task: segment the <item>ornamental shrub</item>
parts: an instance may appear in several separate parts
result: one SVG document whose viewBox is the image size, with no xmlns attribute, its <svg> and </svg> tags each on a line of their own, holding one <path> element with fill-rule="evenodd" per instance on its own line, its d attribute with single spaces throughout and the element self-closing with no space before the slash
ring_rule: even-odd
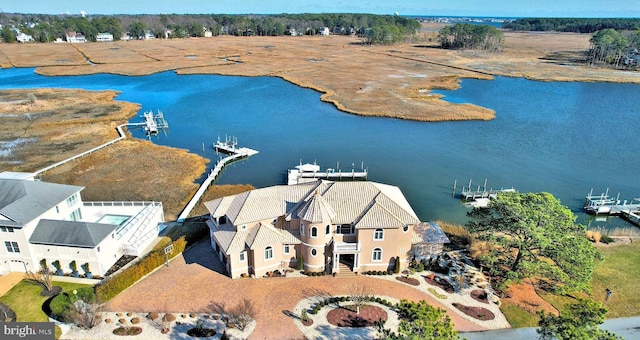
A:
<svg viewBox="0 0 640 340">
<path fill-rule="evenodd" d="M 53 298 L 50 304 L 51 315 L 54 319 L 65 322 L 74 322 L 71 318 L 73 314 L 68 312 L 75 310 L 73 303 L 77 299 L 92 304 L 96 302 L 96 297 L 92 287 L 84 287 L 82 288 L 78 288 L 75 295 L 71 292 L 67 292 L 60 294 Z"/>
<path fill-rule="evenodd" d="M 124 290 L 132 285 L 146 275 L 150 273 L 157 268 L 165 264 L 165 255 L 162 247 L 156 247 L 156 248 L 132 265 L 124 270 L 109 277 L 95 287 L 95 293 L 101 302 L 105 302 L 110 300 Z M 169 255 L 170 259 L 181 253 L 185 249 L 186 243 L 185 238 L 181 237 L 173 243 L 174 247 L 173 251 Z"/>
</svg>

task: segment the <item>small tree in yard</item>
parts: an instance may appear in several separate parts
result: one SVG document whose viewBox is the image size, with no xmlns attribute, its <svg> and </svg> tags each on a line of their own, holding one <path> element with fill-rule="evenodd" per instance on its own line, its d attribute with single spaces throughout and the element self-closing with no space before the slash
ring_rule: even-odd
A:
<svg viewBox="0 0 640 340">
<path fill-rule="evenodd" d="M 397 333 L 385 328 L 382 323 L 376 323 L 378 332 L 382 335 L 378 338 L 387 340 L 416 339 L 425 339 L 442 340 L 459 339 L 458 333 L 454 329 L 450 319 L 444 310 L 430 306 L 426 301 L 422 300 L 418 302 L 409 302 L 403 299 L 397 306 L 398 315 L 401 321 Z"/>
<path fill-rule="evenodd" d="M 101 320 L 101 314 L 99 311 L 99 305 L 94 303 L 88 303 L 82 300 L 78 300 L 74 302 L 75 310 L 75 315 L 74 319 L 76 324 L 80 327 L 87 329 L 91 329 L 99 324 Z"/>
<path fill-rule="evenodd" d="M 33 284 L 41 286 L 45 291 L 49 292 L 53 292 L 53 286 L 50 272 L 45 259 L 40 261 L 40 269 L 36 273 L 30 272 L 30 271 L 26 273 L 26 279 Z"/>
<path fill-rule="evenodd" d="M 255 318 L 256 312 L 254 304 L 251 300 L 245 298 L 235 306 L 228 309 L 227 313 L 232 321 L 233 320 L 237 325 L 240 330 L 244 330 Z"/>
<path fill-rule="evenodd" d="M 623 339 L 610 332 L 597 327 L 604 322 L 607 311 L 599 302 L 585 299 L 578 299 L 577 303 L 568 305 L 558 316 L 551 314 L 545 314 L 544 311 L 537 312 L 540 317 L 538 333 L 541 340 L 557 340 L 582 339 L 605 340 L 612 340 Z"/>
<path fill-rule="evenodd" d="M 365 305 L 370 299 L 372 295 L 372 291 L 363 283 L 356 283 L 350 287 L 349 292 L 351 299 L 356 308 L 356 314 L 359 314 L 360 310 L 360 307 Z"/>
</svg>

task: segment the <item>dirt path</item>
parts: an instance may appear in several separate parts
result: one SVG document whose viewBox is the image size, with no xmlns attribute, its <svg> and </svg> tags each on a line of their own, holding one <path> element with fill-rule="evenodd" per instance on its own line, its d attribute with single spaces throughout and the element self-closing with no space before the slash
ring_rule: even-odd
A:
<svg viewBox="0 0 640 340">
<path fill-rule="evenodd" d="M 255 339 L 297 339 L 303 336 L 293 322 L 283 311 L 292 311 L 300 299 L 321 293 L 336 294 L 348 294 L 349 288 L 356 282 L 363 282 L 376 294 L 388 296 L 398 299 L 418 300 L 425 299 L 433 306 L 445 309 L 458 331 L 472 331 L 485 329 L 448 310 L 433 298 L 411 287 L 390 281 L 368 277 L 342 278 L 324 277 L 254 279 L 241 279 L 233 280 L 219 273 L 221 269 L 219 262 L 213 260 L 213 253 L 207 242 L 201 242 L 181 256 L 173 260 L 168 268 L 164 267 L 110 301 L 106 306 L 108 311 L 135 312 L 172 312 L 176 313 L 199 312 L 210 312 L 220 306 L 233 306 L 244 298 L 248 298 L 254 302 L 258 312 L 256 316 L 257 326 L 250 338 Z"/>
</svg>

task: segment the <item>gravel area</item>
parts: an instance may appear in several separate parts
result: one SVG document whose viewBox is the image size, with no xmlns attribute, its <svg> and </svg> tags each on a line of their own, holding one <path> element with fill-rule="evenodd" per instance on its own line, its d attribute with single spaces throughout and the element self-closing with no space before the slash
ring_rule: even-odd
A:
<svg viewBox="0 0 640 340">
<path fill-rule="evenodd" d="M 206 339 L 219 339 L 225 330 L 230 339 L 246 339 L 256 327 L 256 321 L 252 322 L 244 331 L 226 328 L 223 321 L 213 319 L 211 314 L 194 314 L 192 318 L 189 314 L 173 314 L 177 320 L 168 323 L 164 323 L 160 320 L 155 321 L 147 319 L 146 314 L 140 313 L 132 313 L 129 317 L 125 313 L 107 312 L 102 314 L 102 322 L 97 326 L 89 330 L 82 329 L 74 326 L 62 327 L 64 332 L 60 339 L 89 339 L 93 340 L 106 339 L 117 339 L 121 340 L 126 339 L 179 339 L 192 338 L 186 334 L 189 329 L 196 327 L 196 324 L 200 319 L 204 328 L 215 329 L 217 334 Z M 143 331 L 138 335 L 125 337 L 114 335 L 113 330 L 122 326 L 129 327 L 127 326 L 140 327 Z M 163 325 L 171 330 L 164 335 L 161 331 Z M 132 324 L 131 320 L 137 317 L 141 321 L 137 324 Z M 124 324 L 119 322 L 120 319 L 126 319 Z M 105 322 L 108 318 L 111 322 Z"/>
</svg>

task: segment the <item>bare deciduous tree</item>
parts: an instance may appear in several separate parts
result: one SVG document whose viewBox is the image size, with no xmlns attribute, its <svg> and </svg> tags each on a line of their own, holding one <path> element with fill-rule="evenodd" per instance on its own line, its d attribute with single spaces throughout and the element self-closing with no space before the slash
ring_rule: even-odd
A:
<svg viewBox="0 0 640 340">
<path fill-rule="evenodd" d="M 236 323 L 239 329 L 243 330 L 254 320 L 256 313 L 255 305 L 250 299 L 244 298 L 241 302 L 234 306 L 227 309 L 226 313 L 233 322 Z"/>
<path fill-rule="evenodd" d="M 29 271 L 26 273 L 26 277 L 27 281 L 35 285 L 41 286 L 45 290 L 50 293 L 53 289 L 51 274 L 45 260 L 42 260 L 40 264 L 42 266 L 36 273 Z"/>
<path fill-rule="evenodd" d="M 356 314 L 359 314 L 361 306 L 365 305 L 370 300 L 373 293 L 370 288 L 363 283 L 356 283 L 349 288 L 349 293 L 351 300 L 354 304 L 356 308 Z"/>
</svg>

